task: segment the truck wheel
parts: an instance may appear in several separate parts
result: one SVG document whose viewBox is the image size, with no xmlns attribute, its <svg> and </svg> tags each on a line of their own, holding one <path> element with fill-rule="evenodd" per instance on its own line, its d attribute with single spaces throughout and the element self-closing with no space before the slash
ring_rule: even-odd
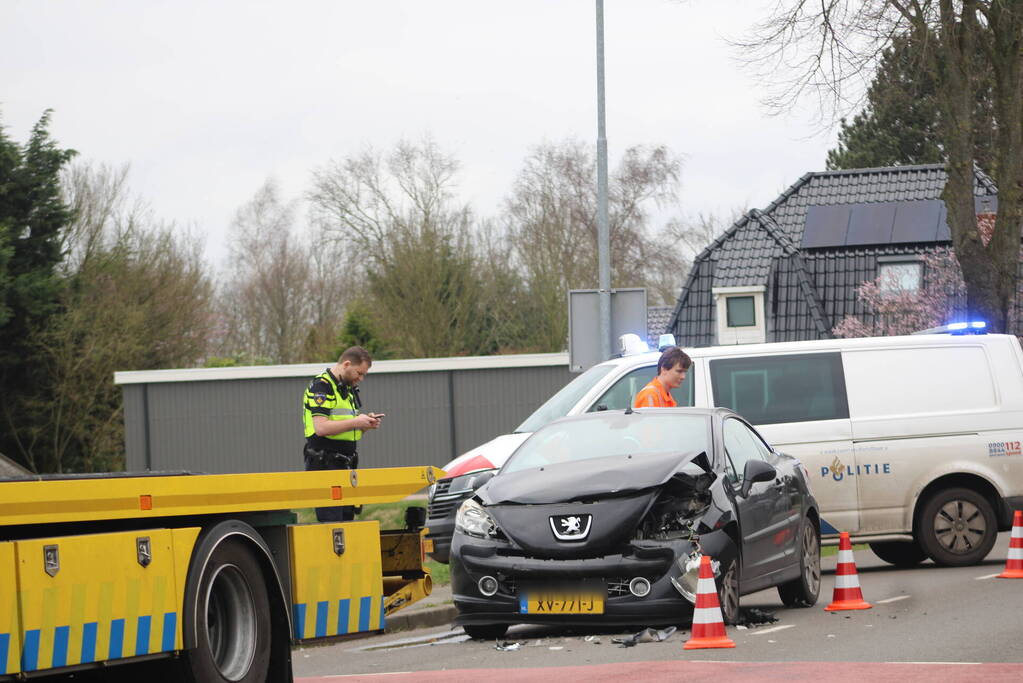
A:
<svg viewBox="0 0 1023 683">
<path fill-rule="evenodd" d="M 804 520 L 800 546 L 800 577 L 778 586 L 778 592 L 783 604 L 789 607 L 810 607 L 817 603 L 821 580 L 820 541 L 818 529 L 808 517 Z"/>
<path fill-rule="evenodd" d="M 505 624 L 464 624 L 463 629 L 468 636 L 475 640 L 495 640 L 502 637 L 506 634 L 508 626 Z"/>
<path fill-rule="evenodd" d="M 965 566 L 979 563 L 991 550 L 996 540 L 997 526 L 994 512 L 989 502 L 977 492 L 963 488 L 952 488 L 937 492 L 927 501 L 922 510 L 920 520 L 920 544 L 924 550 L 937 564 L 949 566 Z"/>
<path fill-rule="evenodd" d="M 877 542 L 868 544 L 872 551 L 882 560 L 893 565 L 906 568 L 916 566 L 928 557 L 927 553 L 914 541 L 891 541 L 889 542 Z"/>
<path fill-rule="evenodd" d="M 267 680 L 270 655 L 271 633 L 269 600 L 260 566 L 242 540 L 229 538 L 217 545 L 203 567 L 192 601 L 186 600 L 186 609 L 195 610 L 197 646 L 187 651 L 188 666 L 196 683 L 253 683 Z"/>
</svg>

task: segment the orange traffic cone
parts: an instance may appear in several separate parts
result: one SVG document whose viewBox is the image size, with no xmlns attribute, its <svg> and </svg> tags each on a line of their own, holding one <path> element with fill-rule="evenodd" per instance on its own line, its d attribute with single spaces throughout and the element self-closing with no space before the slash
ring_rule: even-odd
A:
<svg viewBox="0 0 1023 683">
<path fill-rule="evenodd" d="M 1023 579 L 1023 511 L 1017 510 L 1014 513 L 1013 523 L 1006 565 L 1004 572 L 996 577 L 999 578 Z"/>
<path fill-rule="evenodd" d="M 841 532 L 833 598 L 832 603 L 825 607 L 826 611 L 869 609 L 873 606 L 864 601 L 859 582 L 848 532 Z"/>
<path fill-rule="evenodd" d="M 725 648 L 735 648 L 734 642 L 727 637 L 714 580 L 710 558 L 703 554 L 700 565 L 696 599 L 692 625 L 692 636 L 684 645 L 684 649 Z"/>
</svg>

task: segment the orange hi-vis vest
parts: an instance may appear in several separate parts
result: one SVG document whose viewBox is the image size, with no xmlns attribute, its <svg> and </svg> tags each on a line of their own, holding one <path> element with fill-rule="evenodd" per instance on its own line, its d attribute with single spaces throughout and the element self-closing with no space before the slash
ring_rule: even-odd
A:
<svg viewBox="0 0 1023 683">
<path fill-rule="evenodd" d="M 666 391 L 660 381 L 655 377 L 641 390 L 636 395 L 633 404 L 633 408 L 652 407 L 677 407 L 677 404 L 668 391 Z"/>
</svg>

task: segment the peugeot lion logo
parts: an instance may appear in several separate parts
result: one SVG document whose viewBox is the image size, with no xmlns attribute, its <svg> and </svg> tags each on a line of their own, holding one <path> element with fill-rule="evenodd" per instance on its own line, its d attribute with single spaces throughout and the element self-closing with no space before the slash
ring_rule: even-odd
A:
<svg viewBox="0 0 1023 683">
<path fill-rule="evenodd" d="M 588 514 L 581 515 L 556 515 L 549 518 L 551 528 L 556 539 L 562 541 L 579 541 L 587 538 L 591 524 L 592 516 Z"/>
</svg>

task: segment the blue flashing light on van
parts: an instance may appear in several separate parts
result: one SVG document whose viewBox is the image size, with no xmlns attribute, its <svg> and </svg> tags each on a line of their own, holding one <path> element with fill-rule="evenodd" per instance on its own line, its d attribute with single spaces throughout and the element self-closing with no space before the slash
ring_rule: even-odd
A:
<svg viewBox="0 0 1023 683">
<path fill-rule="evenodd" d="M 956 322 L 941 326 L 927 329 L 912 333 L 914 334 L 944 334 L 959 335 L 982 334 L 987 334 L 987 323 L 984 321 L 971 321 L 967 322 Z"/>
</svg>

